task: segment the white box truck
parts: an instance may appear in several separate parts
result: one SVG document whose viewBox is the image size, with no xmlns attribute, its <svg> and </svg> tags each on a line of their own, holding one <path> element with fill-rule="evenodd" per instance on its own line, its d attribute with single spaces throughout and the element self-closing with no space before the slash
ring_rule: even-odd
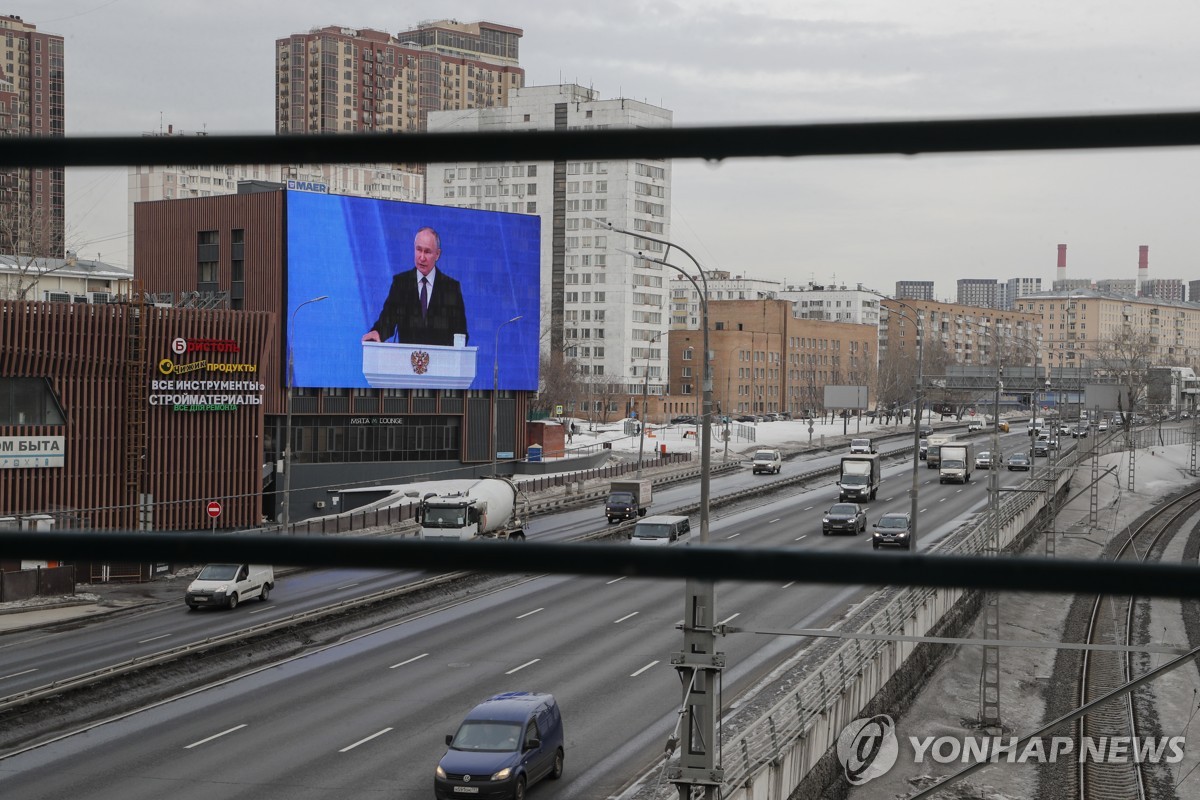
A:
<svg viewBox="0 0 1200 800">
<path fill-rule="evenodd" d="M 875 499 L 880 481 L 880 456 L 876 454 L 856 454 L 842 457 L 838 482 L 839 494 L 839 502 L 863 502 Z"/>
<path fill-rule="evenodd" d="M 973 462 L 972 457 L 972 449 L 969 443 L 942 444 L 940 451 L 939 483 L 955 482 L 965 484 L 970 480 Z"/>
</svg>

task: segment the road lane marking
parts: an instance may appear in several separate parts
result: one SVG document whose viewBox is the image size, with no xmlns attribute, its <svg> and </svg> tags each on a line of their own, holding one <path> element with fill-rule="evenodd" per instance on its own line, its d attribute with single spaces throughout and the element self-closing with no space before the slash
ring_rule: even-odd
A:
<svg viewBox="0 0 1200 800">
<path fill-rule="evenodd" d="M 807 511 L 811 510 L 815 507 L 813 506 L 809 506 L 811 507 L 807 507 L 804 509 L 802 510 Z"/>
<path fill-rule="evenodd" d="M 247 724 L 241 724 L 188 745 L 183 748 L 186 749 L 190 749 L 209 742 L 226 735 L 241 729 L 247 727 Z"/>
<path fill-rule="evenodd" d="M 781 588 L 785 589 L 790 587 L 794 585 L 796 581 L 790 581 L 782 586 Z"/>
<path fill-rule="evenodd" d="M 250 614 L 254 614 L 259 613 L 263 611 L 269 610 L 274 607 L 270 605 L 266 606 L 258 605 L 260 606 L 246 613 Z"/>
<path fill-rule="evenodd" d="M 544 610 L 544 606 L 525 613 L 516 617 L 516 619 L 523 619 Z"/>
<path fill-rule="evenodd" d="M 807 535 L 803 535 L 793 540 L 795 541 L 799 541 L 807 537 Z"/>
<path fill-rule="evenodd" d="M 160 635 L 137 641 L 138 644 L 142 644 L 152 642 L 160 639 L 167 638 L 173 634 L 168 633 Z"/>
<path fill-rule="evenodd" d="M 394 729 L 389 727 L 383 729 L 340 750 L 338 752 L 343 753 L 347 752 L 386 733 Z"/>
<path fill-rule="evenodd" d="M 622 622 L 631 618 L 635 616 L 639 613 L 635 611 L 614 621 L 613 625 Z"/>
<path fill-rule="evenodd" d="M 630 677 L 636 677 L 660 663 L 659 660 L 656 660 L 651 662 L 645 666 L 634 672 L 630 674 Z"/>
<path fill-rule="evenodd" d="M 540 658 L 538 659 L 534 659 L 525 663 L 508 671 L 503 674 L 509 675 L 513 674 L 520 670 L 539 662 Z"/>
<path fill-rule="evenodd" d="M 924 513 L 927 509 L 928 508 L 922 508 L 919 513 Z"/>
<path fill-rule="evenodd" d="M 941 498 L 937 501 L 940 503 L 941 502 L 945 502 L 946 498 Z"/>
<path fill-rule="evenodd" d="M 398 663 L 389 667 L 389 669 L 393 669 L 412 663 L 429 655 L 428 653 L 424 653 L 419 655 Z"/>
<path fill-rule="evenodd" d="M 26 670 L 20 672 L 14 673 L 8 675 L 0 676 L 0 680 L 5 680 L 23 675 L 32 673 L 37 671 L 37 668 L 34 668 Z"/>
<path fill-rule="evenodd" d="M 736 533 L 734 533 L 726 537 L 726 539 L 732 539 L 737 537 L 740 536 L 740 532 Z"/>
<path fill-rule="evenodd" d="M 770 520 L 768 524 L 773 524 L 780 521 L 781 518 L 778 518 Z"/>
<path fill-rule="evenodd" d="M 606 582 L 606 585 L 611 585 L 617 582 L 624 580 L 626 576 L 623 576 Z"/>
<path fill-rule="evenodd" d="M 740 616 L 740 612 L 738 612 L 733 614 L 720 622 L 716 624 L 723 625 L 728 623 L 734 619 L 738 616 Z"/>
<path fill-rule="evenodd" d="M 884 502 L 889 502 L 893 500 L 895 498 L 891 497 L 887 497 L 889 498 L 885 498 Z"/>
<path fill-rule="evenodd" d="M 342 586 L 336 588 L 335 591 L 338 591 L 355 587 L 359 585 L 359 582 L 352 583 Z"/>
</svg>

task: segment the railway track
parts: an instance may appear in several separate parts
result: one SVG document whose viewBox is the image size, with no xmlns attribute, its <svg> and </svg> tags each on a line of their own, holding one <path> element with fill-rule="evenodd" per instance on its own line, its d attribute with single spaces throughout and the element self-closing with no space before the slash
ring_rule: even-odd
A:
<svg viewBox="0 0 1200 800">
<path fill-rule="evenodd" d="M 1132 759 L 1111 763 L 1092 757 L 1079 764 L 1077 789 L 1080 800 L 1145 800 L 1147 783 L 1143 765 Z M 1200 489 L 1184 495 L 1165 505 L 1131 531 L 1115 555 L 1115 559 L 1147 561 L 1162 538 L 1179 530 L 1183 521 L 1200 509 Z M 1086 641 L 1090 644 L 1133 645 L 1138 608 L 1151 601 L 1097 594 L 1092 607 Z M 1080 719 L 1076 725 L 1076 752 L 1081 752 L 1086 740 L 1096 741 L 1104 737 L 1131 737 L 1135 742 L 1139 737 L 1138 708 L 1135 692 L 1129 692 L 1097 708 Z M 1080 672 L 1079 705 L 1084 705 L 1136 678 L 1132 652 L 1100 651 L 1084 651 Z"/>
</svg>

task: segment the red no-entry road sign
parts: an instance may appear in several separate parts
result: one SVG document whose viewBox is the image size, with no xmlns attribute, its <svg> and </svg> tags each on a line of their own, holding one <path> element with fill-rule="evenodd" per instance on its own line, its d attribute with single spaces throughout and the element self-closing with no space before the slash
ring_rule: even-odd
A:
<svg viewBox="0 0 1200 800">
<path fill-rule="evenodd" d="M 207 506 L 207 513 L 209 517 L 215 519 L 219 517 L 222 511 L 222 507 L 219 501 L 210 501 Z"/>
</svg>

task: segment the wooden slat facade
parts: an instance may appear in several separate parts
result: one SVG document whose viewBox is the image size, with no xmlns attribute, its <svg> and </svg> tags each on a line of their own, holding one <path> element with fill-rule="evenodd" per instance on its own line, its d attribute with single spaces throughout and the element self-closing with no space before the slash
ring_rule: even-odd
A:
<svg viewBox="0 0 1200 800">
<path fill-rule="evenodd" d="M 140 410 L 145 420 L 141 476 L 131 486 L 126 468 L 126 426 L 129 419 L 129 396 L 149 398 L 151 381 L 167 378 L 159 369 L 160 361 L 255 364 L 258 373 L 193 372 L 188 376 L 200 380 L 239 380 L 263 383 L 259 373 L 272 371 L 277 338 L 275 316 L 269 313 L 141 307 L 124 304 L 99 305 L 0 301 L 0 378 L 45 378 L 67 418 L 64 425 L 0 424 L 0 436 L 65 436 L 65 465 L 60 468 L 0 469 L 0 516 L 51 514 L 62 528 L 185 530 L 209 528 L 206 504 L 215 499 L 224 505 L 218 528 L 257 526 L 263 514 L 262 474 L 265 414 L 264 405 L 240 405 L 230 411 L 177 411 L 170 407 L 147 405 Z M 126 364 L 133 313 L 141 313 L 146 356 L 144 391 L 129 391 Z M 239 353 L 172 354 L 171 344 L 176 339 L 226 339 L 237 343 Z M 150 502 L 139 512 L 139 495 L 147 496 Z M 221 394 L 252 394 L 265 398 L 266 392 L 226 392 Z"/>
</svg>

